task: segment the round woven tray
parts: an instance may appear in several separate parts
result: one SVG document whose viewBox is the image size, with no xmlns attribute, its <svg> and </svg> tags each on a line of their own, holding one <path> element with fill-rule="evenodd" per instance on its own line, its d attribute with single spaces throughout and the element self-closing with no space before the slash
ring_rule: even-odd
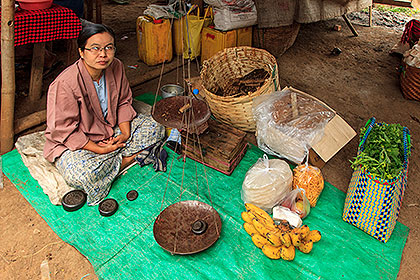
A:
<svg viewBox="0 0 420 280">
<path fill-rule="evenodd" d="M 420 69 L 415 67 L 410 66 L 403 62 L 403 70 L 400 75 L 400 84 L 402 92 L 404 97 L 408 99 L 416 100 L 420 101 Z"/>
<path fill-rule="evenodd" d="M 233 126 L 239 129 L 251 132 L 255 132 L 256 127 L 252 112 L 252 100 L 256 97 L 261 95 L 270 93 L 280 88 L 277 63 L 275 57 L 265 50 L 249 47 L 235 47 L 225 49 L 219 52 L 209 59 L 204 61 L 201 73 L 204 94 L 212 113 L 217 120 Z M 243 77 L 256 69 L 263 69 L 272 74 L 258 90 L 247 95 L 236 97 L 225 97 L 214 94 L 211 90 L 219 86 L 223 88 L 224 86 L 229 84 L 232 80 Z"/>
</svg>

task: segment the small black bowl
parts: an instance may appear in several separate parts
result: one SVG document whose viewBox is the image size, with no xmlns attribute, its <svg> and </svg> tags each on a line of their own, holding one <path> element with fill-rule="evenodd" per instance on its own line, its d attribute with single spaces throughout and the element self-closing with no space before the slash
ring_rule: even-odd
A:
<svg viewBox="0 0 420 280">
<path fill-rule="evenodd" d="M 100 203 L 98 208 L 101 215 L 105 217 L 107 217 L 111 216 L 116 212 L 118 208 L 118 204 L 116 200 L 111 198 L 103 200 L 101 203 Z"/>
<path fill-rule="evenodd" d="M 62 205 L 65 211 L 71 212 L 75 211 L 79 209 L 86 203 L 87 197 L 86 193 L 84 191 L 80 190 L 72 190 L 64 195 L 62 199 Z"/>
<path fill-rule="evenodd" d="M 136 190 L 132 190 L 130 191 L 126 194 L 126 198 L 130 201 L 132 201 L 138 198 L 138 192 Z"/>
</svg>

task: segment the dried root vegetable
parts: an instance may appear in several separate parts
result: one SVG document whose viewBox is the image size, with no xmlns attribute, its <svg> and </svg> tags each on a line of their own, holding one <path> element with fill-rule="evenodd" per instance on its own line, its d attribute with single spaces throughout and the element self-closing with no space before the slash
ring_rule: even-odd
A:
<svg viewBox="0 0 420 280">
<path fill-rule="evenodd" d="M 311 207 L 315 207 L 319 197 L 324 187 L 324 180 L 320 169 L 314 166 L 308 165 L 298 165 L 293 171 L 294 175 L 293 176 L 293 188 L 301 188 L 305 190 L 308 199 L 310 203 Z"/>
</svg>

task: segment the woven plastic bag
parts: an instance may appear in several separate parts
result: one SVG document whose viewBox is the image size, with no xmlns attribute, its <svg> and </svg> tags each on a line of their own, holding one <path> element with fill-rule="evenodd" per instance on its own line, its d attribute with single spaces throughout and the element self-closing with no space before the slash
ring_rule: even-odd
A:
<svg viewBox="0 0 420 280">
<path fill-rule="evenodd" d="M 410 135 L 408 130 L 405 126 L 403 130 L 404 156 L 403 168 L 399 175 L 390 180 L 383 179 L 373 175 L 359 166 L 353 173 L 346 196 L 343 214 L 343 220 L 357 227 L 382 242 L 386 243 L 390 237 L 396 224 L 404 193 L 407 184 L 408 160 L 410 141 Z M 383 125 L 380 123 L 375 123 L 375 119 L 371 118 L 367 124 L 368 128 L 365 133 L 359 145 L 358 153 L 364 150 L 364 145 L 374 125 Z"/>
<path fill-rule="evenodd" d="M 278 159 L 269 159 L 265 154 L 264 157 L 259 159 L 248 171 L 243 182 L 241 194 L 242 200 L 246 203 L 251 203 L 270 213 L 271 213 L 274 206 L 284 199 L 285 196 L 291 191 L 292 183 L 292 172 L 289 166 L 285 161 Z"/>
<path fill-rule="evenodd" d="M 193 59 L 201 55 L 201 34 L 203 27 L 207 27 L 211 23 L 212 19 L 209 13 L 211 13 L 211 9 L 206 9 L 204 17 L 200 17 L 200 12 L 197 6 L 194 4 L 188 12 L 187 15 L 183 17 L 183 55 L 184 59 Z M 193 15 L 192 13 L 195 9 L 197 11 L 197 15 Z"/>
<path fill-rule="evenodd" d="M 259 96 L 253 100 L 253 113 L 256 124 L 256 135 L 258 147 L 266 153 L 285 158 L 297 164 L 301 163 L 307 155 L 310 148 L 322 138 L 325 126 L 336 114 L 324 104 L 307 94 L 290 89 L 284 89 L 280 92 L 274 92 L 270 94 Z"/>
</svg>

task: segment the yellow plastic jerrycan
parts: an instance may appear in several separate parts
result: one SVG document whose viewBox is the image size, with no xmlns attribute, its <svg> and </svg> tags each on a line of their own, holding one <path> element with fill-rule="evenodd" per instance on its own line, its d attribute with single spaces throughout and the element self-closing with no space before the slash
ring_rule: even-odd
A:
<svg viewBox="0 0 420 280">
<path fill-rule="evenodd" d="M 139 58 L 148 65 L 156 65 L 171 60 L 173 56 L 172 35 L 170 21 L 167 19 L 154 20 L 144 16 L 139 16 L 137 19 L 136 28 L 137 34 L 138 50 Z"/>
</svg>

